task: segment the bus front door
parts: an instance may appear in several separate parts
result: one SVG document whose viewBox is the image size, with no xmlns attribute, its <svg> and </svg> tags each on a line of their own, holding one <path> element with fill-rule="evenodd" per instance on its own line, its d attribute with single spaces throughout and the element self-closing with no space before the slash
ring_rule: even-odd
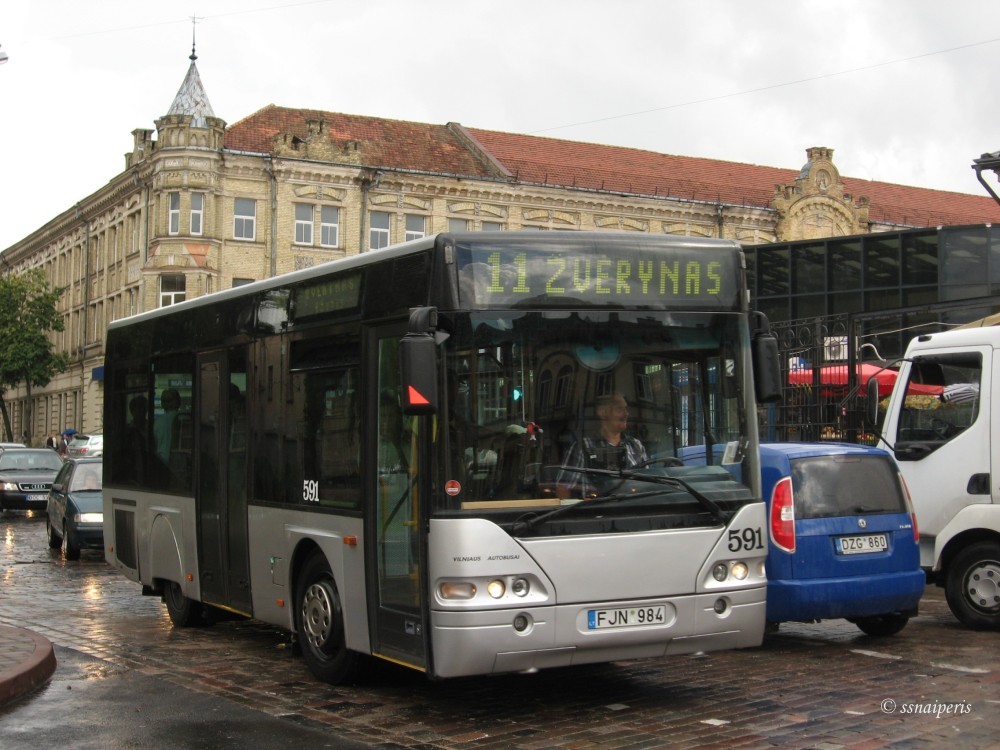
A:
<svg viewBox="0 0 1000 750">
<path fill-rule="evenodd" d="M 417 436 L 412 418 L 404 418 L 400 405 L 399 369 L 397 355 L 400 332 L 378 339 L 378 370 L 371 382 L 379 384 L 372 415 L 379 427 L 375 452 L 378 481 L 373 494 L 375 507 L 366 516 L 374 521 L 369 534 L 374 561 L 376 599 L 373 603 L 373 654 L 422 670 L 426 667 L 426 624 L 419 530 L 419 464 L 416 453 Z"/>
<path fill-rule="evenodd" d="M 247 355 L 244 347 L 200 354 L 198 365 L 197 409 L 198 449 L 197 494 L 200 585 L 203 602 L 248 615 L 252 613 L 247 536 L 246 470 L 247 464 L 246 415 L 246 389 Z"/>
</svg>

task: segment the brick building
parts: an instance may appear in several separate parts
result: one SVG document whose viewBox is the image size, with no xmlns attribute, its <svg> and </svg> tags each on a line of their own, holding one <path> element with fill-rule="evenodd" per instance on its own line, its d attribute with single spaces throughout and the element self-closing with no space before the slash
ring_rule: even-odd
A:
<svg viewBox="0 0 1000 750">
<path fill-rule="evenodd" d="M 97 190 L 0 254 L 11 273 L 41 266 L 52 284 L 67 287 L 59 307 L 67 325 L 54 343 L 71 356 L 72 366 L 43 389 L 34 389 L 30 410 L 22 393 L 6 393 L 16 435 L 27 431 L 37 443 L 47 434 L 68 427 L 97 432 L 102 428 L 104 337 L 108 321 L 243 283 L 433 233 L 450 230 L 617 230 L 731 238 L 750 245 L 925 227 L 1000 222 L 1000 208 L 991 198 L 853 179 L 839 174 L 830 148 L 808 148 L 802 169 L 781 169 L 485 130 L 452 123 L 437 125 L 269 105 L 230 126 L 214 114 L 192 55 L 189 70 L 167 113 L 155 121 L 155 129 L 137 129 L 123 170 Z"/>
</svg>

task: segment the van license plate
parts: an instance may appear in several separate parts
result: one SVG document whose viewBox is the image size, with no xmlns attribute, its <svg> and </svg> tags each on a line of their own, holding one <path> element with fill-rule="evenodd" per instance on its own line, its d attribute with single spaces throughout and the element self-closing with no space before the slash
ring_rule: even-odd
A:
<svg viewBox="0 0 1000 750">
<path fill-rule="evenodd" d="M 594 610 L 588 610 L 588 629 L 593 630 L 658 625 L 666 623 L 666 606 L 656 606 Z"/>
<path fill-rule="evenodd" d="M 887 551 L 888 546 L 886 534 L 874 534 L 872 535 L 860 535 L 840 537 L 836 538 L 837 553 L 846 555 L 851 554 L 861 554 Z"/>
</svg>

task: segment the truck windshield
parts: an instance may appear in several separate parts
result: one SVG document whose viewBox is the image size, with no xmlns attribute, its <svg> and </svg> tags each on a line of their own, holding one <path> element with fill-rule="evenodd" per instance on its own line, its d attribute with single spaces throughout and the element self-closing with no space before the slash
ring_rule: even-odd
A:
<svg viewBox="0 0 1000 750">
<path fill-rule="evenodd" d="M 739 316 L 725 313 L 603 312 L 525 312 L 452 314 L 443 324 L 452 333 L 445 344 L 445 403 L 437 427 L 441 444 L 436 511 L 440 514 L 486 515 L 518 532 L 555 533 L 554 524 L 567 533 L 595 531 L 595 519 L 602 519 L 601 529 L 609 529 L 608 519 L 614 517 L 617 528 L 656 528 L 723 523 L 734 510 L 753 499 L 751 491 L 733 477 L 741 474 L 718 466 L 683 466 L 684 447 L 725 443 L 731 446 L 730 463 L 738 463 L 747 445 L 746 334 Z"/>
</svg>

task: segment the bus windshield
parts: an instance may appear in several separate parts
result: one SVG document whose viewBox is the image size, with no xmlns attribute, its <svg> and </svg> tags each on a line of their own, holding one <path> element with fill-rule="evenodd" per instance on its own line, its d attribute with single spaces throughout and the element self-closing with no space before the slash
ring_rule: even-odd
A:
<svg viewBox="0 0 1000 750">
<path fill-rule="evenodd" d="M 752 493 L 721 466 L 684 467 L 681 458 L 686 447 L 721 444 L 746 445 L 746 406 L 741 396 L 746 375 L 738 351 L 744 346 L 738 315 L 715 313 L 561 311 L 451 314 L 443 323 L 453 331 L 445 344 L 445 408 L 441 418 L 440 486 L 438 513 L 483 514 L 522 531 L 546 526 L 524 520 L 545 516 L 566 533 L 594 532 L 593 518 L 608 519 L 613 505 L 617 523 L 598 525 L 604 530 L 621 529 L 622 515 L 647 528 L 683 526 L 677 515 L 690 515 L 692 524 L 719 524 L 737 508 L 752 500 Z M 552 514 L 551 508 L 581 507 Z"/>
</svg>

